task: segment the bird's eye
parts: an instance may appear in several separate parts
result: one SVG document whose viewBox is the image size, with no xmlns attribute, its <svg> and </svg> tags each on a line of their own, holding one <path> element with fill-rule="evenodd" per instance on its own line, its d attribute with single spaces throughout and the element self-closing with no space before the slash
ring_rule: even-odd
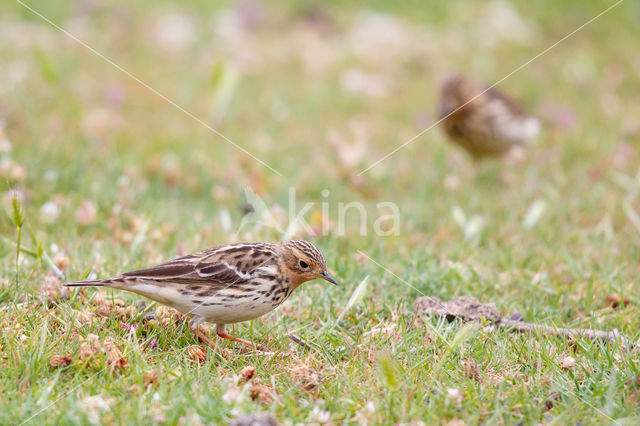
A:
<svg viewBox="0 0 640 426">
<path fill-rule="evenodd" d="M 302 268 L 308 268 L 309 264 L 302 260 L 299 261 L 299 266 Z"/>
</svg>

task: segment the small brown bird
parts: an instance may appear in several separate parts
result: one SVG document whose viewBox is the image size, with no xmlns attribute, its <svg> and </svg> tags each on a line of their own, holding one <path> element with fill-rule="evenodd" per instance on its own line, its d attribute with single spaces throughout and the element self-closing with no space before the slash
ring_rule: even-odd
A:
<svg viewBox="0 0 640 426">
<path fill-rule="evenodd" d="M 200 340 L 213 347 L 213 341 L 199 333 L 199 324 L 203 321 L 216 323 L 216 333 L 219 337 L 233 340 L 251 347 L 254 343 L 231 336 L 225 332 L 225 325 L 255 319 L 275 309 L 302 283 L 320 277 L 336 285 L 336 281 L 329 275 L 323 255 L 312 243 L 298 240 L 277 243 L 243 243 L 218 246 L 172 260 L 151 268 L 124 273 L 115 278 L 74 282 L 64 285 L 69 286 L 101 286 L 131 291 L 173 308 L 192 317 L 189 324 Z M 261 345 L 254 345 L 262 350 Z"/>
<path fill-rule="evenodd" d="M 537 136 L 540 130 L 540 124 L 537 119 L 526 114 L 523 108 L 514 100 L 493 88 L 487 88 L 461 76 L 456 76 L 446 80 L 441 88 L 440 111 L 440 117 L 446 133 L 454 142 L 464 148 L 475 160 L 487 156 L 495 156 L 505 154 L 513 148 L 519 146 L 524 147 L 530 144 Z"/>
</svg>

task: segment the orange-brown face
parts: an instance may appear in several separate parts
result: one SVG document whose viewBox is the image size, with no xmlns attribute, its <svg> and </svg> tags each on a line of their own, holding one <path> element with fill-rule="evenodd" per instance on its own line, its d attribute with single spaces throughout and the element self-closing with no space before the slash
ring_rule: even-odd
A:
<svg viewBox="0 0 640 426">
<path fill-rule="evenodd" d="M 326 280 L 336 285 L 338 284 L 327 271 L 325 260 L 317 248 L 311 244 L 305 241 L 289 241 L 284 244 L 283 253 L 284 265 L 286 268 L 290 279 L 293 286 L 296 287 L 303 283 L 314 279 L 321 278 Z"/>
</svg>

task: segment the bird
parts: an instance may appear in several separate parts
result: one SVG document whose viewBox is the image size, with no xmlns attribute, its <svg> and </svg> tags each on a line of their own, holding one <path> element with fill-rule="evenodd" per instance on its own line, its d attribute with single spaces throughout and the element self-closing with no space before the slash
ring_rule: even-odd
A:
<svg viewBox="0 0 640 426">
<path fill-rule="evenodd" d="M 225 325 L 255 319 L 273 310 L 289 297 L 293 291 L 303 283 L 317 278 L 321 278 L 337 286 L 337 281 L 328 273 L 325 259 L 319 249 L 311 243 L 303 240 L 292 240 L 282 242 L 237 243 L 217 246 L 171 260 L 153 267 L 123 273 L 113 278 L 78 281 L 64 284 L 69 287 L 108 287 L 133 292 L 175 309 L 190 317 L 189 326 L 198 340 L 212 347 L 216 347 L 213 341 L 201 333 L 199 325 L 203 322 L 216 323 L 216 333 L 220 338 L 227 339 L 261 350 L 267 350 L 261 345 L 226 334 Z"/>
<path fill-rule="evenodd" d="M 524 109 L 518 102 L 494 88 L 481 85 L 463 76 L 458 75 L 445 80 L 441 86 L 440 93 L 439 116 L 446 134 L 455 143 L 462 147 L 476 160 L 491 156 L 500 156 L 506 154 L 516 147 L 525 147 L 531 144 L 540 132 L 540 124 L 537 119 L 527 114 Z"/>
</svg>

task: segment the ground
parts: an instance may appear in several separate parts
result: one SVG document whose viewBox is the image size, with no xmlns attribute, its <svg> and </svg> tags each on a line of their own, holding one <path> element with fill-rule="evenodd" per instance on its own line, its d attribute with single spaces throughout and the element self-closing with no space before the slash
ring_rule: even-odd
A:
<svg viewBox="0 0 640 426">
<path fill-rule="evenodd" d="M 495 306 L 503 317 L 520 312 L 526 321 L 555 326 L 618 330 L 630 341 L 638 341 L 639 328 L 640 189 L 640 61 L 637 56 L 640 4 L 626 0 L 518 71 L 510 73 L 611 6 L 614 1 L 370 2 L 366 4 L 310 2 L 189 2 L 25 1 L 43 18 L 13 0 L 0 5 L 0 171 L 4 212 L 0 221 L 0 424 L 132 423 L 222 423 L 241 414 L 266 411 L 283 423 L 555 423 L 638 423 L 640 394 L 639 348 L 541 335 L 520 335 L 490 326 L 414 316 L 414 299 L 427 294 L 445 300 L 464 295 Z M 59 284 L 89 276 L 106 277 L 220 243 L 279 240 L 285 235 L 312 240 L 320 247 L 340 287 L 318 280 L 302 285 L 282 307 L 258 320 L 233 326 L 235 335 L 265 344 L 276 353 L 267 356 L 221 341 L 218 352 L 198 344 L 190 334 L 185 319 L 138 296 L 119 291 L 88 289 L 69 293 Z M 448 75 L 461 72 L 489 84 L 511 75 L 499 84 L 542 121 L 543 133 L 523 157 L 475 163 L 446 139 L 436 123 L 438 84 Z M 318 235 L 301 225 L 287 230 L 294 188 L 296 212 L 313 203 L 302 217 Z M 367 214 L 362 233 L 353 207 L 341 221 L 340 203 L 360 202 Z M 398 205 L 398 221 L 378 220 L 392 211 L 381 202 Z M 427 128 L 418 138 L 370 169 L 361 172 Z M 291 332 L 308 342 L 312 351 L 290 341 Z M 245 215 L 248 201 L 256 212 Z"/>
</svg>

